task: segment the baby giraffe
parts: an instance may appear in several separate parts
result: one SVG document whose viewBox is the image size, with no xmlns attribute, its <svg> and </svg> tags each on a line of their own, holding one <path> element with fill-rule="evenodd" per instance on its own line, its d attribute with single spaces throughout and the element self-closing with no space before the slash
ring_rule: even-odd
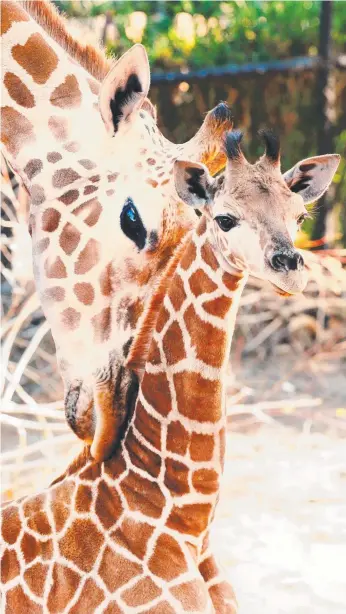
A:
<svg viewBox="0 0 346 614">
<path fill-rule="evenodd" d="M 279 169 L 279 143 L 271 133 L 265 133 L 266 153 L 254 166 L 247 163 L 240 149 L 240 133 L 229 133 L 225 147 L 228 160 L 225 173 L 213 180 L 203 165 L 179 161 L 175 163 L 175 185 L 180 198 L 203 214 L 199 224 L 185 239 L 151 301 L 138 338 L 128 357 L 129 367 L 144 372 L 136 405 L 120 447 L 111 459 L 101 464 L 92 460 L 87 449 L 55 484 L 39 495 L 10 504 L 5 510 L 2 534 L 5 545 L 2 563 L 3 598 L 5 614 L 21 612 L 131 614 L 236 613 L 236 605 L 231 588 L 219 577 L 209 545 L 209 531 L 219 494 L 220 480 L 223 472 L 226 422 L 224 378 L 239 299 L 249 273 L 268 279 L 281 292 L 291 294 L 305 289 L 304 261 L 292 244 L 296 230 L 306 214 L 305 205 L 319 197 L 328 186 L 338 165 L 338 156 L 323 156 L 303 161 L 283 176 Z M 145 366 L 141 358 L 147 345 L 149 349 Z"/>
</svg>

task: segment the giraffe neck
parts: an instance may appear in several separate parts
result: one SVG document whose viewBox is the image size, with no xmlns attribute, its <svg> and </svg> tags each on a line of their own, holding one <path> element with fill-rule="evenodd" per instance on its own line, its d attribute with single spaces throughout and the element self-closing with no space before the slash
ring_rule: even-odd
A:
<svg viewBox="0 0 346 614">
<path fill-rule="evenodd" d="M 168 501 L 167 524 L 170 528 L 200 537 L 207 529 L 216 504 L 223 467 L 226 418 L 225 405 L 225 373 L 239 300 L 246 279 L 221 270 L 203 219 L 197 230 L 193 232 L 170 284 L 158 316 L 134 414 L 122 446 L 122 454 L 127 464 L 150 480 L 157 480 Z"/>
<path fill-rule="evenodd" d="M 45 200 L 56 198 L 66 191 L 66 184 L 74 182 L 76 186 L 84 178 L 95 174 L 96 163 L 91 164 L 105 137 L 103 123 L 97 108 L 96 83 L 81 66 L 71 60 L 59 45 L 53 41 L 19 4 L 9 1 L 1 2 L 3 75 L 2 84 L 2 141 L 11 164 L 23 179 L 32 197 L 33 204 L 39 204 Z M 84 126 L 87 115 L 88 125 Z M 83 154 L 77 154 L 83 148 Z"/>
</svg>

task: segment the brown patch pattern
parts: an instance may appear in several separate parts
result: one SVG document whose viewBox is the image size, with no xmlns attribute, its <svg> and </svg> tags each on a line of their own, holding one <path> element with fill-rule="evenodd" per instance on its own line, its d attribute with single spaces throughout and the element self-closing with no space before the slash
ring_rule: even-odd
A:
<svg viewBox="0 0 346 614">
<path fill-rule="evenodd" d="M 1 140 L 8 152 L 16 157 L 22 147 L 30 142 L 33 142 L 35 137 L 33 126 L 29 120 L 16 110 L 14 108 L 7 106 L 1 107 Z"/>
<path fill-rule="evenodd" d="M 4 83 L 7 88 L 9 94 L 14 101 L 21 106 L 27 108 L 31 108 L 35 106 L 35 100 L 33 95 L 27 87 L 21 80 L 18 76 L 10 72 L 7 72 L 4 77 Z"/>
<path fill-rule="evenodd" d="M 39 159 L 33 159 L 28 162 L 24 168 L 24 172 L 25 172 L 29 180 L 33 179 L 34 177 L 42 171 L 43 165 L 42 161 Z"/>
<path fill-rule="evenodd" d="M 186 295 L 183 282 L 180 276 L 176 275 L 174 278 L 174 283 L 171 284 L 168 293 L 169 298 L 175 310 L 179 311 L 186 297 Z"/>
<path fill-rule="evenodd" d="M 94 612 L 102 601 L 104 597 L 104 593 L 91 578 L 88 578 L 85 583 L 79 598 L 75 605 L 69 610 L 69 614 L 79 614 L 83 612 Z"/>
<path fill-rule="evenodd" d="M 37 205 L 42 204 L 45 200 L 46 199 L 45 194 L 43 187 L 37 184 L 36 184 L 31 187 L 30 192 L 32 203 L 32 204 Z"/>
<path fill-rule="evenodd" d="M 197 358 L 209 365 L 218 368 L 222 366 L 224 359 L 224 352 L 226 344 L 226 335 L 224 331 L 216 328 L 211 324 L 201 320 L 194 309 L 193 305 L 190 305 L 184 313 L 184 319 L 190 338 L 192 347 L 195 348 Z"/>
<path fill-rule="evenodd" d="M 186 452 L 190 441 L 190 434 L 179 421 L 173 421 L 169 423 L 167 430 L 167 450 L 172 452 L 183 456 Z"/>
<path fill-rule="evenodd" d="M 36 595 L 41 598 L 43 596 L 48 569 L 48 565 L 38 562 L 25 571 L 24 575 L 24 579 L 27 585 L 32 592 Z"/>
<path fill-rule="evenodd" d="M 136 607 L 140 606 L 157 598 L 162 592 L 160 588 L 153 582 L 149 576 L 144 576 L 146 577 L 140 579 L 135 585 L 123 592 L 121 596 L 124 601 L 127 605 L 132 607 Z"/>
<path fill-rule="evenodd" d="M 78 312 L 73 308 L 69 307 L 64 310 L 61 315 L 62 322 L 65 327 L 69 330 L 75 330 L 78 328 L 81 317 L 81 314 Z"/>
<path fill-rule="evenodd" d="M 148 404 L 160 414 L 167 417 L 171 410 L 171 396 L 167 377 L 165 373 L 152 374 L 145 372 L 141 387 L 142 393 Z"/>
<path fill-rule="evenodd" d="M 165 502 L 165 498 L 158 484 L 142 477 L 130 470 L 127 476 L 120 483 L 121 489 L 126 499 L 130 509 L 135 511 L 137 510 L 148 516 L 155 518 L 160 518 Z"/>
<path fill-rule="evenodd" d="M 39 255 L 43 253 L 48 247 L 50 243 L 50 239 L 47 237 L 42 239 L 35 244 L 33 246 L 33 254 L 35 255 Z"/>
<path fill-rule="evenodd" d="M 127 518 L 125 518 L 121 524 L 111 536 L 114 541 L 122 547 L 125 548 L 140 560 L 144 559 L 147 547 L 147 543 L 153 532 L 154 528 L 147 523 Z"/>
<path fill-rule="evenodd" d="M 80 581 L 80 575 L 68 567 L 61 564 L 55 563 L 53 568 L 52 581 L 52 585 L 48 597 L 47 605 L 50 613 L 58 613 L 63 611 L 73 596 Z"/>
<path fill-rule="evenodd" d="M 201 469 L 194 472 L 192 478 L 192 482 L 194 487 L 196 491 L 205 494 L 211 494 L 217 492 L 219 488 L 219 481 L 217 472 L 211 469 Z"/>
<path fill-rule="evenodd" d="M 33 33 L 24 45 L 15 45 L 12 49 L 12 56 L 15 60 L 33 79 L 36 83 L 41 85 L 45 84 L 58 65 L 58 58 L 54 50 L 47 43 L 40 33 Z"/>
<path fill-rule="evenodd" d="M 217 286 L 208 276 L 202 269 L 198 269 L 198 270 L 194 272 L 191 276 L 189 280 L 189 284 L 192 292 L 196 297 L 203 293 L 210 293 L 216 290 Z"/>
<path fill-rule="evenodd" d="M 43 300 L 60 302 L 64 300 L 65 296 L 65 289 L 62 287 L 58 286 L 54 286 L 54 287 L 46 289 L 43 294 Z"/>
<path fill-rule="evenodd" d="M 57 170 L 54 174 L 52 179 L 53 187 L 58 188 L 63 188 L 77 180 L 80 179 L 80 175 L 75 171 L 71 168 Z"/>
<path fill-rule="evenodd" d="M 58 141 L 65 141 L 68 137 L 68 122 L 66 118 L 62 118 L 58 116 L 51 116 L 48 121 L 48 125 L 54 137 Z"/>
<path fill-rule="evenodd" d="M 31 600 L 24 592 L 22 586 L 16 586 L 7 593 L 7 610 L 9 614 L 16 613 L 20 613 L 41 614 L 42 612 L 42 608 Z"/>
<path fill-rule="evenodd" d="M 126 446 L 132 465 L 141 469 L 154 477 L 158 477 L 161 465 L 161 457 L 138 441 L 131 426 L 126 438 Z"/>
<path fill-rule="evenodd" d="M 79 255 L 76 263 L 75 264 L 74 270 L 76 274 L 84 274 L 88 272 L 98 263 L 100 254 L 100 246 L 99 242 L 93 239 L 89 239 L 86 245 Z"/>
<path fill-rule="evenodd" d="M 138 400 L 136 405 L 135 420 L 134 424 L 137 429 L 149 443 L 151 443 L 156 449 L 161 450 L 161 423 L 153 417 L 148 415 L 141 402 Z"/>
<path fill-rule="evenodd" d="M 183 270 L 188 270 L 193 262 L 196 260 L 196 248 L 194 243 L 190 242 L 187 247 L 181 260 L 180 265 Z"/>
<path fill-rule="evenodd" d="M 221 385 L 219 380 L 210 381 L 204 378 L 200 373 L 194 372 L 181 372 L 173 375 L 179 413 L 193 420 L 197 419 L 201 422 L 217 422 L 221 417 Z M 198 409 L 198 415 L 196 412 L 196 406 Z"/>
<path fill-rule="evenodd" d="M 62 556 L 71 561 L 81 570 L 87 572 L 91 571 L 97 557 L 99 549 L 103 541 L 102 535 L 90 519 L 76 519 L 71 525 L 59 543 L 60 552 Z"/>
<path fill-rule="evenodd" d="M 62 159 L 62 155 L 60 153 L 56 152 L 49 152 L 47 155 L 47 161 L 54 164 Z"/>
<path fill-rule="evenodd" d="M 163 350 L 165 354 L 166 359 L 168 366 L 173 365 L 179 362 L 184 359 L 186 355 L 184 345 L 182 333 L 179 324 L 175 321 L 169 326 L 166 332 L 163 339 Z"/>
<path fill-rule="evenodd" d="M 201 254 L 202 258 L 207 265 L 214 271 L 218 270 L 219 268 L 219 264 L 215 255 L 213 252 L 209 243 L 207 243 L 202 246 L 201 250 Z"/>
<path fill-rule="evenodd" d="M 60 235 L 59 243 L 63 251 L 68 255 L 72 254 L 77 247 L 80 241 L 81 234 L 77 228 L 72 224 L 68 222 L 64 226 Z"/>
<path fill-rule="evenodd" d="M 75 506 L 76 511 L 82 513 L 89 512 L 91 507 L 92 499 L 92 491 L 90 486 L 84 484 L 80 484 L 76 493 Z"/>
<path fill-rule="evenodd" d="M 127 559 L 123 556 L 114 552 L 108 545 L 104 551 L 99 570 L 99 574 L 110 592 L 115 592 L 120 587 L 125 584 L 134 577 L 138 575 L 142 572 L 142 566 Z"/>
<path fill-rule="evenodd" d="M 1 580 L 4 584 L 8 582 L 19 575 L 20 571 L 20 565 L 14 550 L 5 549 L 1 561 Z"/>
<path fill-rule="evenodd" d="M 119 517 L 122 510 L 122 506 L 120 498 L 116 489 L 110 486 L 103 480 L 102 480 L 98 486 L 97 496 L 95 504 L 95 512 L 105 529 L 110 529 L 111 527 Z"/>
<path fill-rule="evenodd" d="M 106 307 L 98 314 L 93 317 L 91 321 L 94 329 L 94 340 L 97 342 L 103 342 L 108 340 L 110 336 L 111 330 L 111 309 L 108 307 Z"/>
<path fill-rule="evenodd" d="M 51 104 L 60 108 L 71 108 L 75 107 L 80 106 L 82 97 L 78 82 L 76 76 L 71 74 L 72 75 L 67 75 L 64 82 L 55 88 L 51 95 L 50 100 Z"/>
<path fill-rule="evenodd" d="M 54 232 L 58 227 L 60 222 L 61 214 L 57 210 L 52 208 L 47 208 L 44 212 L 42 216 L 42 229 L 47 232 Z"/>
<path fill-rule="evenodd" d="M 78 283 L 74 285 L 74 292 L 78 300 L 85 305 L 90 305 L 93 303 L 94 299 L 94 291 L 93 286 L 89 283 L 81 282 L 83 283 Z"/>
<path fill-rule="evenodd" d="M 69 205 L 71 204 L 77 200 L 79 196 L 79 191 L 77 190 L 70 190 L 66 193 L 57 199 L 65 205 Z"/>
<path fill-rule="evenodd" d="M 80 148 L 80 144 L 76 141 L 72 141 L 67 143 L 63 146 L 64 150 L 65 150 L 69 152 L 74 153 L 78 152 Z"/>
<path fill-rule="evenodd" d="M 235 291 L 237 288 L 239 284 L 240 278 L 225 272 L 223 275 L 222 280 L 226 287 L 231 291 Z"/>
<path fill-rule="evenodd" d="M 193 461 L 208 461 L 212 460 L 213 456 L 214 448 L 214 437 L 211 435 L 195 433 L 192 433 L 191 437 L 190 450 L 190 456 Z"/>
<path fill-rule="evenodd" d="M 82 159 L 77 162 L 82 165 L 85 169 L 90 170 L 91 170 L 96 167 L 96 164 L 92 161 L 88 159 Z"/>
<path fill-rule="evenodd" d="M 19 517 L 18 510 L 13 506 L 8 506 L 4 511 L 3 521 L 1 529 L 3 539 L 7 543 L 11 545 L 15 543 L 19 535 L 21 528 L 21 522 Z"/>
<path fill-rule="evenodd" d="M 180 496 L 189 492 L 188 477 L 189 473 L 189 469 L 184 463 L 177 461 L 173 459 L 167 458 L 165 461 L 166 470 L 165 471 L 164 482 L 167 487 L 172 492 L 173 496 L 176 495 Z"/>
<path fill-rule="evenodd" d="M 51 279 L 63 279 L 67 277 L 66 268 L 59 255 L 51 265 L 48 258 L 44 264 L 44 269 L 48 278 Z"/>
<path fill-rule="evenodd" d="M 187 564 L 183 553 L 178 542 L 174 538 L 167 534 L 164 533 L 158 537 L 154 551 L 148 563 L 148 566 L 151 572 L 157 576 L 169 582 L 183 573 L 187 571 Z"/>
<path fill-rule="evenodd" d="M 180 507 L 176 505 L 173 507 L 166 524 L 168 527 L 183 533 L 193 535 L 197 537 L 207 528 L 210 518 L 212 507 L 210 503 L 198 503 L 185 505 Z"/>
<path fill-rule="evenodd" d="M 231 299 L 223 295 L 223 296 L 218 297 L 209 301 L 205 301 L 202 306 L 206 312 L 210 314 L 218 317 L 224 319 L 230 308 L 232 303 Z"/>
<path fill-rule="evenodd" d="M 13 23 L 24 21 L 29 21 L 29 17 L 25 11 L 18 5 L 8 2 L 3 2 L 1 13 L 1 35 L 5 34 L 9 30 Z"/>
<path fill-rule="evenodd" d="M 76 208 L 73 213 L 79 217 L 83 218 L 84 223 L 91 227 L 95 225 L 98 221 L 102 211 L 101 205 L 97 199 L 93 197 L 93 199 L 87 201 L 81 205 Z"/>
</svg>

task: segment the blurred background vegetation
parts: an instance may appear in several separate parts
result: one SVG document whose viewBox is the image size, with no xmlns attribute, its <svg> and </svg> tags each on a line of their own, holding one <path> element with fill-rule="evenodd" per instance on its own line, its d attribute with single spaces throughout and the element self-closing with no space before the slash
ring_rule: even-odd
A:
<svg viewBox="0 0 346 614">
<path fill-rule="evenodd" d="M 221 100 L 226 100 L 233 109 L 237 125 L 246 131 L 245 147 L 249 156 L 258 156 L 262 150 L 256 134 L 265 125 L 275 127 L 282 137 L 282 152 L 283 168 L 288 168 L 304 157 L 336 151 L 344 157 L 346 146 L 346 2 L 299 1 L 271 2 L 166 0 L 146 1 L 55 0 L 56 6 L 83 35 L 91 43 L 102 42 L 109 55 L 117 57 L 137 41 L 143 43 L 148 51 L 153 73 L 153 83 L 150 95 L 157 108 L 162 131 L 172 140 L 184 141 L 195 133 L 204 114 Z M 343 159 L 327 196 L 320 201 L 312 220 L 306 221 L 300 241 L 306 248 L 346 244 L 346 165 Z"/>
</svg>

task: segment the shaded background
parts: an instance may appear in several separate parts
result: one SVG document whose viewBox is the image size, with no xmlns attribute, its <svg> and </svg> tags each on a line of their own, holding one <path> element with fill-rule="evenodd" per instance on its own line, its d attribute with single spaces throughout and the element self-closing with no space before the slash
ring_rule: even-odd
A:
<svg viewBox="0 0 346 614">
<path fill-rule="evenodd" d="M 103 42 L 111 54 L 119 55 L 135 42 L 143 42 L 149 54 L 153 74 L 150 95 L 158 108 L 159 123 L 165 135 L 177 141 L 187 140 L 199 127 L 205 113 L 223 99 L 233 107 L 237 127 L 245 129 L 244 148 L 251 159 L 262 153 L 256 131 L 265 124 L 275 127 L 281 135 L 284 170 L 304 157 L 337 150 L 343 157 L 332 187 L 315 208 L 313 219 L 305 224 L 297 243 L 311 250 L 304 255 L 309 271 L 309 283 L 305 295 L 286 300 L 276 296 L 268 284 L 252 279 L 244 292 L 238 317 L 228 376 L 227 408 L 229 431 L 224 482 L 214 527 L 215 547 L 234 584 L 243 614 L 344 614 L 346 599 L 346 467 L 345 456 L 346 408 L 346 189 L 344 152 L 346 143 L 346 2 L 205 2 L 175 1 L 140 2 L 58 1 L 54 3 L 67 14 L 69 31 L 86 42 Z M 6 500 L 41 490 L 65 468 L 81 446 L 65 424 L 61 380 L 56 367 L 55 348 L 34 287 L 31 264 L 31 243 L 27 228 L 28 199 L 2 160 L 2 376 L 2 498 Z"/>
</svg>

